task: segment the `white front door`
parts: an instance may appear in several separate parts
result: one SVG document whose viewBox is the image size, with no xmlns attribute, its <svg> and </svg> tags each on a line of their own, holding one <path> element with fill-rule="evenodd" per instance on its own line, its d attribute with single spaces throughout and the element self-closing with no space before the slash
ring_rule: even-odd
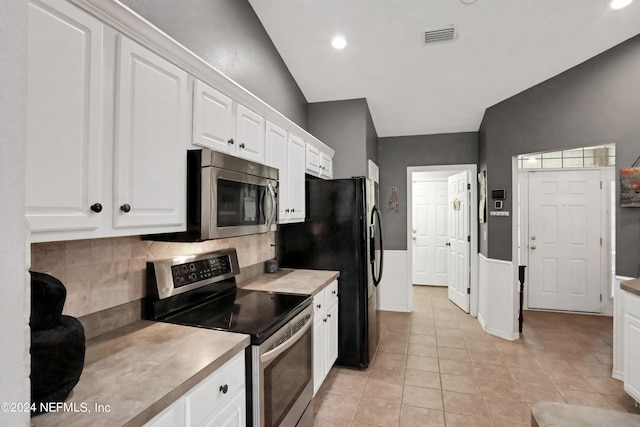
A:
<svg viewBox="0 0 640 427">
<path fill-rule="evenodd" d="M 447 220 L 448 192 L 448 183 L 444 178 L 440 181 L 414 181 L 413 186 L 413 212 L 412 216 L 413 222 L 412 230 L 413 258 L 413 278 L 412 283 L 422 285 L 433 285 L 448 286 L 448 278 L 447 248 L 448 236 Z"/>
<path fill-rule="evenodd" d="M 601 205 L 600 170 L 580 170 L 571 171 L 529 172 L 529 234 L 528 239 L 529 263 L 528 308 L 592 312 L 600 312 L 601 246 Z"/>
<path fill-rule="evenodd" d="M 468 172 L 464 171 L 448 178 L 448 188 L 449 238 L 448 242 L 449 252 L 449 277 L 448 298 L 466 312 L 469 313 L 469 259 L 470 245 L 469 222 L 469 204 L 470 196 Z"/>
</svg>

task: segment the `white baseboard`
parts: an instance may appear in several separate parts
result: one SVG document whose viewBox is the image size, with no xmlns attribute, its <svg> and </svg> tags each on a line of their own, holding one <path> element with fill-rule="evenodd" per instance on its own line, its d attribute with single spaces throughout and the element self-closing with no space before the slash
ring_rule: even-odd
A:
<svg viewBox="0 0 640 427">
<path fill-rule="evenodd" d="M 612 370 L 612 378 L 622 381 L 624 381 L 624 372 L 617 370 Z"/>
</svg>

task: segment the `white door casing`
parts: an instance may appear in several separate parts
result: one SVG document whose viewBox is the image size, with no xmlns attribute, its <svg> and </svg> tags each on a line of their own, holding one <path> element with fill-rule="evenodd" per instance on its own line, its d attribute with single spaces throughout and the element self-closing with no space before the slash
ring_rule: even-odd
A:
<svg viewBox="0 0 640 427">
<path fill-rule="evenodd" d="M 600 170 L 574 170 L 529 172 L 529 226 L 528 247 L 529 265 L 528 308 L 590 312 L 600 312 L 601 274 L 601 219 Z"/>
<path fill-rule="evenodd" d="M 448 182 L 449 194 L 448 198 L 449 228 L 449 277 L 448 298 L 466 312 L 469 313 L 469 285 L 470 281 L 469 272 L 470 243 L 469 224 L 469 208 L 470 202 L 469 173 L 465 171 L 449 177 Z"/>
<path fill-rule="evenodd" d="M 446 180 L 413 181 L 413 215 L 412 238 L 413 242 L 412 283 L 422 285 L 431 285 L 448 286 L 448 264 L 447 260 L 448 250 L 446 244 L 448 240 L 447 213 L 448 199 L 448 184 Z"/>
</svg>

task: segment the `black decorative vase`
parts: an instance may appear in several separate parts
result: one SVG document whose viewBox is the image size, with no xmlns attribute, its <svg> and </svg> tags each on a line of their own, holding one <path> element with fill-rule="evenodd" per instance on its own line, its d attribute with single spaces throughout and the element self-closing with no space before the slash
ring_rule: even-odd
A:
<svg viewBox="0 0 640 427">
<path fill-rule="evenodd" d="M 75 317 L 61 315 L 66 297 L 66 290 L 63 284 L 57 279 L 45 273 L 31 272 L 31 316 L 30 320 L 31 334 L 31 401 L 36 406 L 31 415 L 36 415 L 46 410 L 46 404 L 50 402 L 61 402 L 65 400 L 79 380 L 84 365 L 85 349 L 85 338 L 83 326 Z"/>
</svg>

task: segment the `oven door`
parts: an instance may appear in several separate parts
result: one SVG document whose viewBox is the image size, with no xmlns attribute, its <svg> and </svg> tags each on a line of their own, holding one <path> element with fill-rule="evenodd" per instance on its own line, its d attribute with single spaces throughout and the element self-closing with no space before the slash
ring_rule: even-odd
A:
<svg viewBox="0 0 640 427">
<path fill-rule="evenodd" d="M 204 226 L 208 228 L 208 238 L 212 239 L 268 232 L 276 230 L 277 206 L 277 197 L 276 193 L 277 181 L 265 178 L 214 167 L 206 167 L 202 169 L 203 189 L 202 217 Z"/>
<path fill-rule="evenodd" d="M 287 325 L 260 345 L 252 347 L 253 369 L 253 425 L 263 427 L 290 426 L 297 425 L 303 414 L 310 404 L 313 396 L 313 386 L 312 311 L 312 306 L 309 306 Z"/>
</svg>

